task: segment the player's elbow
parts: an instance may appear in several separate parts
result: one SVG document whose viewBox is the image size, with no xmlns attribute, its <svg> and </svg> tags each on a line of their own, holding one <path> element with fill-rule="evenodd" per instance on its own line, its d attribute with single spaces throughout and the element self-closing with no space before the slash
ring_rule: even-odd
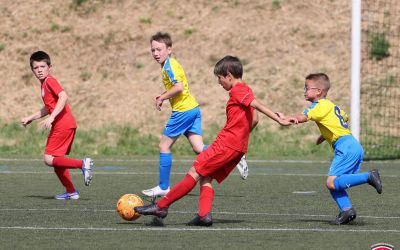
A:
<svg viewBox="0 0 400 250">
<path fill-rule="evenodd" d="M 60 92 L 58 96 L 59 98 L 64 100 L 67 101 L 68 100 L 68 96 L 66 92 L 65 91 L 61 91 L 63 92 Z"/>
</svg>

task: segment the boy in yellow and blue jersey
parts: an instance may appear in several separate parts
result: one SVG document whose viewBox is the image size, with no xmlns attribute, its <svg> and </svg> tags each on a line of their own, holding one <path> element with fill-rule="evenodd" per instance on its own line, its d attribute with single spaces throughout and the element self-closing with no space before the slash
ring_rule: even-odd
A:
<svg viewBox="0 0 400 250">
<path fill-rule="evenodd" d="M 292 116 L 285 118 L 291 120 L 296 120 L 300 123 L 311 121 L 315 121 L 320 130 L 321 134 L 317 141 L 317 145 L 326 140 L 334 150 L 334 156 L 328 174 L 326 185 L 338 206 L 340 211 L 338 216 L 333 222 L 333 224 L 339 225 L 348 223 L 356 218 L 356 213 L 345 190 L 355 186 L 367 183 L 373 186 L 380 195 L 382 192 L 382 185 L 378 169 L 359 173 L 363 159 L 363 149 L 361 145 L 352 135 L 347 122 L 349 118 L 347 114 L 331 101 L 325 98 L 330 88 L 330 81 L 328 76 L 323 73 L 309 74 L 305 79 L 304 95 L 306 100 L 311 102 L 310 106 L 304 110 L 302 114 Z"/>
<path fill-rule="evenodd" d="M 165 100 L 169 100 L 172 110 L 170 118 L 165 126 L 159 146 L 160 150 L 159 161 L 159 167 L 160 179 L 159 184 L 153 188 L 141 191 L 148 196 L 164 196 L 170 191 L 170 172 L 172 165 L 172 159 L 171 148 L 180 135 L 184 134 L 187 138 L 192 147 L 193 151 L 198 154 L 204 150 L 208 146 L 203 144 L 202 133 L 201 111 L 196 100 L 190 92 L 184 70 L 177 60 L 171 57 L 172 53 L 172 39 L 168 33 L 158 32 L 150 38 L 152 57 L 162 66 L 162 79 L 165 89 L 163 93 L 155 97 L 154 101 L 156 109 L 160 111 L 162 105 Z M 247 163 L 243 157 L 241 161 L 237 166 L 241 173 L 243 180 L 247 175 Z"/>
</svg>

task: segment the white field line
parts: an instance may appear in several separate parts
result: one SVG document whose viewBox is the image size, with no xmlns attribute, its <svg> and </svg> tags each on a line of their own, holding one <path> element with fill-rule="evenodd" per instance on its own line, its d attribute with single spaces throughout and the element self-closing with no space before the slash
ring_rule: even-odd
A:
<svg viewBox="0 0 400 250">
<path fill-rule="evenodd" d="M 256 212 L 235 212 L 223 211 L 217 212 L 219 211 L 213 211 L 213 214 L 233 215 L 254 216 L 259 216 L 282 217 L 325 217 L 329 218 L 334 216 L 332 215 L 328 215 L 306 214 L 274 213 Z M 116 210 L 112 209 L 78 209 L 56 208 L 43 208 L 45 209 L 37 208 L 28 208 L 24 209 L 14 208 L 2 208 L 0 211 L 21 211 L 28 212 L 26 211 L 33 212 L 49 212 L 54 211 L 59 212 L 57 211 L 68 212 L 86 212 L 95 213 L 99 212 L 110 213 L 116 213 Z M 396 219 L 400 219 L 400 216 L 378 216 L 358 215 L 357 218 L 380 219 L 390 219 L 388 220 Z M 169 211 L 169 214 L 194 214 L 194 211 Z"/>
<path fill-rule="evenodd" d="M 124 228 L 102 227 L 89 227 L 85 228 L 83 227 L 39 227 L 5 226 L 1 226 L 0 229 L 9 230 L 31 230 L 64 231 L 241 231 L 239 232 L 248 231 L 260 231 L 283 232 L 331 232 L 338 233 L 336 232 L 369 233 L 400 233 L 400 230 L 396 230 L 394 229 L 390 230 L 372 229 L 345 229 L 303 228 L 250 228 L 246 227 L 242 228 L 219 228 L 215 227 L 211 228 L 191 228 L 185 227 L 181 228 L 171 227 L 142 227 Z"/>
</svg>

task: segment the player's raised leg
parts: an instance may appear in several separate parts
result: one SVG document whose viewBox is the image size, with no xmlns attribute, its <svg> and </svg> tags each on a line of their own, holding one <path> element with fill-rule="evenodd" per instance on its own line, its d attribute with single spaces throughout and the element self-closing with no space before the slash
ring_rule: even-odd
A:
<svg viewBox="0 0 400 250">
<path fill-rule="evenodd" d="M 248 167 L 248 166 L 245 155 L 244 154 L 240 161 L 237 165 L 236 167 L 238 170 L 242 179 L 245 180 L 247 179 L 249 170 Z"/>
<path fill-rule="evenodd" d="M 244 154 L 240 161 L 236 167 L 238 170 L 242 179 L 245 180 L 247 179 L 249 173 L 249 169 L 248 164 L 246 160 L 246 156 Z M 256 127 L 259 121 L 259 116 L 257 111 L 255 110 L 253 110 L 253 117 L 251 129 L 252 130 Z"/>
</svg>

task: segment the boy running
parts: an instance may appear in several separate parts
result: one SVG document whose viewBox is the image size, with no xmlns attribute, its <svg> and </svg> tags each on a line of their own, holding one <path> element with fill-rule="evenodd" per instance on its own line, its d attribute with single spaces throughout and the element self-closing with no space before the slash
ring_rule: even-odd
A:
<svg viewBox="0 0 400 250">
<path fill-rule="evenodd" d="M 330 81 L 327 75 L 323 73 L 311 74 L 306 77 L 304 91 L 304 96 L 306 100 L 311 102 L 310 106 L 304 110 L 302 114 L 287 117 L 287 119 L 296 120 L 300 123 L 311 121 L 315 121 L 320 130 L 321 134 L 317 141 L 317 145 L 321 143 L 325 140 L 334 148 L 334 156 L 328 174 L 326 185 L 339 208 L 339 214 L 333 223 L 337 225 L 346 224 L 350 222 L 356 218 L 356 212 L 351 203 L 345 190 L 355 186 L 367 183 L 374 187 L 380 195 L 382 192 L 382 186 L 380 176 L 378 170 L 372 170 L 368 172 L 359 173 L 363 159 L 363 149 L 361 145 L 352 135 L 347 123 L 348 119 L 348 115 L 336 105 L 326 98 L 328 92 L 330 88 Z"/>
<path fill-rule="evenodd" d="M 172 146 L 183 133 L 187 138 L 192 147 L 193 151 L 198 154 L 208 146 L 203 143 L 202 134 L 202 119 L 199 105 L 193 95 L 190 93 L 185 73 L 182 67 L 176 59 L 172 57 L 172 40 L 169 34 L 158 32 L 150 38 L 152 57 L 161 65 L 162 71 L 162 80 L 166 91 L 158 95 L 154 98 L 155 108 L 160 111 L 164 101 L 168 99 L 172 108 L 172 113 L 164 129 L 159 146 L 160 151 L 159 158 L 159 185 L 141 192 L 147 196 L 163 196 L 169 192 L 170 188 L 170 172 L 172 165 L 172 155 L 171 150 Z M 243 179 L 247 179 L 248 169 L 247 164 L 244 157 L 237 166 L 241 173 Z"/>
</svg>

